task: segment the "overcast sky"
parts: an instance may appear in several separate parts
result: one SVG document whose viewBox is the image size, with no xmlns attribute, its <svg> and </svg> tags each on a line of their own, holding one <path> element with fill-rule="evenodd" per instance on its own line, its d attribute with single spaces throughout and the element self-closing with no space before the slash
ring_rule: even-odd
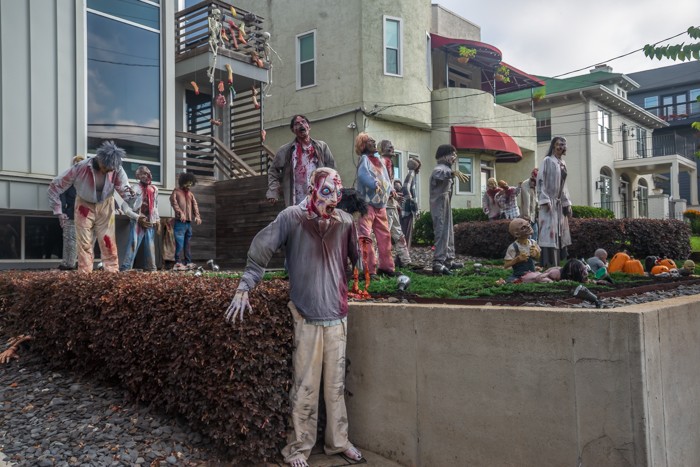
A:
<svg viewBox="0 0 700 467">
<path fill-rule="evenodd" d="M 650 60 L 640 51 L 615 61 L 611 59 L 683 32 L 690 26 L 700 26 L 700 2 L 696 0 L 590 0 L 583 1 L 563 0 L 540 0 L 536 2 L 509 0 L 432 0 L 481 27 L 481 40 L 502 50 L 504 61 L 527 73 L 546 76 L 555 76 L 606 61 L 615 72 L 630 73 L 680 63 L 667 60 Z M 667 43 L 694 42 L 686 33 Z M 585 69 L 574 74 L 587 73 Z"/>
</svg>

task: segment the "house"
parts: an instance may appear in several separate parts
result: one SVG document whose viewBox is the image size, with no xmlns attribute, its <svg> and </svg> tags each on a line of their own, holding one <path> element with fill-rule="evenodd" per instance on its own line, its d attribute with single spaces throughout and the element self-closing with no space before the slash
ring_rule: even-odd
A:
<svg viewBox="0 0 700 467">
<path fill-rule="evenodd" d="M 625 74 L 614 73 L 608 65 L 594 67 L 588 74 L 563 78 L 542 78 L 546 85 L 543 89 L 519 91 L 497 96 L 497 102 L 510 109 L 534 115 L 537 123 L 538 161 L 545 156 L 551 137 L 558 135 L 566 137 L 568 149 L 566 158 L 569 174 L 568 185 L 574 204 L 610 208 L 617 217 L 641 217 L 662 218 L 675 217 L 685 209 L 685 203 L 679 200 L 679 174 L 685 172 L 697 177 L 697 164 L 687 153 L 670 148 L 663 140 L 653 136 L 656 132 L 669 126 L 667 121 L 631 101 L 627 94 L 638 89 L 640 85 Z M 654 178 L 662 177 L 664 173 L 669 173 L 670 193 L 661 193 L 654 183 Z M 690 191 L 690 202 L 697 205 L 697 189 Z"/>
<path fill-rule="evenodd" d="M 398 154 L 395 178 L 404 179 L 408 157 L 419 157 L 422 162 L 418 191 L 420 209 L 428 210 L 428 179 L 435 162 L 434 153 L 440 144 L 453 143 L 458 149 L 460 171 L 471 176 L 469 183 L 458 182 L 452 207 L 480 207 L 486 179 L 493 175 L 515 183 L 528 177 L 535 162 L 535 118 L 494 103 L 494 95 L 542 85 L 540 80 L 504 62 L 501 52 L 494 46 L 480 41 L 480 27 L 428 0 L 408 0 L 399 2 L 353 1 L 334 0 L 323 2 L 300 0 L 291 5 L 286 2 L 259 2 L 248 0 L 238 3 L 247 8 L 257 8 L 268 21 L 269 43 L 273 50 L 271 84 L 266 90 L 265 125 L 268 148 L 277 148 L 294 138 L 288 126 L 293 114 L 304 114 L 311 122 L 311 136 L 329 143 L 344 185 L 353 185 L 358 158 L 353 151 L 353 141 L 360 131 L 367 131 L 377 140 L 390 139 Z M 508 77 L 508 82 L 497 81 L 499 66 Z"/>
<path fill-rule="evenodd" d="M 690 126 L 692 122 L 700 120 L 700 61 L 695 60 L 689 62 L 628 74 L 629 78 L 640 84 L 639 88 L 629 92 L 628 97 L 632 102 L 668 122 L 668 126 L 655 130 L 653 135 L 654 141 L 653 146 L 658 148 L 657 155 L 677 153 L 690 157 L 700 150 L 700 133 Z M 681 172 L 679 178 L 679 197 L 687 200 L 691 199 L 691 178 L 689 172 Z M 700 182 L 696 175 L 692 180 L 692 184 L 697 186 Z M 665 180 L 662 184 L 665 191 L 671 190 Z"/>
<path fill-rule="evenodd" d="M 49 267 L 58 263 L 61 253 L 61 229 L 49 210 L 46 189 L 53 177 L 67 169 L 75 154 L 92 154 L 102 141 L 110 138 L 127 151 L 124 168 L 131 178 L 139 165 L 148 165 L 160 190 L 159 206 L 162 217 L 172 216 L 168 199 L 180 170 L 192 170 L 200 177 L 199 192 L 204 224 L 195 228 L 194 253 L 200 259 L 215 257 L 217 221 L 213 182 L 264 176 L 268 156 L 263 145 L 261 89 L 269 82 L 268 62 L 255 60 L 266 52 L 262 17 L 220 1 L 85 0 L 57 0 L 53 2 L 0 2 L 0 245 L 0 267 Z M 227 44 L 220 46 L 215 56 L 209 44 L 210 23 L 216 10 L 224 15 L 223 28 L 229 31 Z M 234 29 L 244 29 L 244 40 L 235 45 L 230 38 L 230 20 L 234 21 Z M 118 219 L 118 244 L 127 220 Z M 214 102 L 220 93 L 227 99 L 221 108 Z M 213 71 L 213 82 L 209 82 L 209 68 Z M 220 82 L 225 92 L 217 91 Z"/>
</svg>

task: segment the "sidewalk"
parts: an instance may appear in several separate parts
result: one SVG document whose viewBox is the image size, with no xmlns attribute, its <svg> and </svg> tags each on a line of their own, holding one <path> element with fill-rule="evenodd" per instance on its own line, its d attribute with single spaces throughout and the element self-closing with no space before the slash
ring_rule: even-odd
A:
<svg viewBox="0 0 700 467">
<path fill-rule="evenodd" d="M 334 467 L 358 465 L 369 467 L 401 467 L 401 465 L 382 457 L 377 454 L 368 451 L 358 446 L 364 457 L 364 462 L 362 461 L 358 463 L 346 461 L 341 455 L 327 456 L 323 453 L 318 453 L 312 454 L 309 460 L 309 465 L 312 467 Z"/>
</svg>

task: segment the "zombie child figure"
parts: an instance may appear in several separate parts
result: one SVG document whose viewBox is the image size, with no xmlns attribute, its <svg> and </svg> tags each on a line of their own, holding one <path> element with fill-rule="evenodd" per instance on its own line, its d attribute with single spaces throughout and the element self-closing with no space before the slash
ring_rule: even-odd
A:
<svg viewBox="0 0 700 467">
<path fill-rule="evenodd" d="M 401 228 L 399 213 L 401 201 L 401 187 L 397 192 L 395 180 L 394 189 L 387 200 L 386 209 L 389 229 L 396 252 L 396 265 L 403 267 L 411 267 L 411 260 L 407 245 L 406 239 Z M 379 146 L 381 155 L 389 176 L 393 178 L 394 168 L 392 158 L 395 156 L 393 144 L 388 140 L 381 140 Z"/>
<path fill-rule="evenodd" d="M 594 256 L 585 260 L 590 268 L 592 273 L 595 274 L 602 268 L 607 268 L 607 260 L 608 254 L 605 249 L 599 248 L 594 252 Z"/>
<path fill-rule="evenodd" d="M 319 386 L 323 378 L 327 416 L 324 450 L 329 455 L 341 453 L 355 461 L 362 460 L 362 454 L 348 441 L 348 423 L 344 398 L 347 327 L 347 282 L 345 267 L 348 258 L 353 265 L 357 260 L 356 234 L 353 219 L 347 212 L 335 209 L 341 196 L 342 182 L 336 170 L 321 167 L 311 174 L 307 197 L 299 204 L 285 208 L 275 220 L 256 235 L 249 250 L 246 268 L 234 297 L 225 314 L 226 321 L 234 324 L 238 316 L 242 322 L 245 311 L 252 312 L 247 293 L 262 280 L 265 268 L 273 254 L 284 244 L 290 285 L 290 301 L 288 305 L 294 320 L 295 347 L 293 357 L 294 382 L 290 394 L 292 412 L 287 444 L 282 451 L 286 463 L 296 467 L 308 467 L 307 460 L 316 441 Z"/>
<path fill-rule="evenodd" d="M 392 251 L 386 205 L 393 191 L 393 183 L 385 165 L 382 161 L 377 149 L 375 140 L 366 133 L 362 132 L 355 138 L 355 152 L 360 158 L 357 172 L 356 189 L 358 193 L 368 204 L 368 212 L 358 220 L 358 232 L 362 253 L 363 264 L 373 277 L 378 273 L 391 276 L 395 275 L 395 268 Z M 373 250 L 372 232 L 376 239 L 379 259 L 378 264 Z"/>
<path fill-rule="evenodd" d="M 192 236 L 192 229 L 191 222 L 201 225 L 201 220 L 197 202 L 191 189 L 196 183 L 196 178 L 193 174 L 185 172 L 180 174 L 178 180 L 179 187 L 174 190 L 170 197 L 170 202 L 175 214 L 174 234 L 176 246 L 174 258 L 175 262 L 173 269 L 175 271 L 183 271 L 196 268 L 195 264 L 191 262 L 190 244 L 190 240 Z"/>
<path fill-rule="evenodd" d="M 76 243 L 78 250 L 78 272 L 89 272 L 93 271 L 93 236 L 97 238 L 101 253 L 102 262 L 105 270 L 111 272 L 118 272 L 118 258 L 115 237 L 115 205 L 113 196 L 115 189 L 126 202 L 134 195 L 122 166 L 122 159 L 126 152 L 111 141 L 105 141 L 97 150 L 94 157 L 78 163 L 56 178 L 51 182 L 48 189 L 49 205 L 55 214 L 64 222 L 67 216 L 62 210 L 60 195 L 73 185 L 76 191 L 75 212 Z"/>
<path fill-rule="evenodd" d="M 66 214 L 67 218 L 65 219 L 60 216 L 59 220 L 63 233 L 63 248 L 62 261 L 57 268 L 60 270 L 73 270 L 77 268 L 76 261 L 77 263 L 76 234 L 74 218 L 76 193 L 75 187 L 71 186 L 60 195 L 62 206 L 62 212 Z M 83 155 L 76 155 L 72 160 L 72 166 L 86 159 Z"/>
<path fill-rule="evenodd" d="M 489 178 L 487 181 L 487 189 L 482 198 L 482 209 L 490 221 L 501 219 L 501 211 L 497 200 L 497 196 L 501 190 L 498 186 L 498 183 L 495 178 Z"/>
<path fill-rule="evenodd" d="M 513 273 L 507 280 L 507 282 L 523 281 L 522 277 L 529 273 L 536 274 L 535 269 L 535 261 L 540 257 L 540 249 L 536 241 L 530 238 L 533 232 L 532 228 L 528 220 L 522 219 L 513 219 L 509 225 L 509 233 L 517 239 L 508 247 L 504 260 L 504 268 L 513 268 Z M 538 282 L 551 282 L 551 280 L 543 280 Z"/>
<path fill-rule="evenodd" d="M 448 144 L 437 147 L 436 156 L 437 164 L 430 176 L 430 210 L 433 224 L 435 248 L 433 259 L 433 273 L 451 275 L 451 270 L 462 268 L 464 264 L 455 262 L 454 235 L 451 202 L 452 191 L 455 174 L 452 167 L 456 159 L 456 150 L 454 146 Z"/>
<path fill-rule="evenodd" d="M 501 190 L 495 197 L 497 203 L 501 213 L 501 216 L 506 219 L 514 219 L 520 216 L 520 212 L 517 203 L 517 198 L 521 191 L 520 187 L 512 187 L 504 180 L 499 180 L 498 185 Z"/>
<path fill-rule="evenodd" d="M 144 270 L 149 271 L 156 271 L 155 254 L 155 236 L 160 220 L 158 209 L 158 188 L 152 184 L 152 175 L 148 167 L 142 165 L 137 168 L 135 176 L 140 182 L 134 189 L 135 195 L 131 202 L 122 204 L 122 210 L 130 219 L 130 233 L 125 255 L 120 271 L 132 269 L 135 256 L 142 242 L 144 242 Z"/>
</svg>

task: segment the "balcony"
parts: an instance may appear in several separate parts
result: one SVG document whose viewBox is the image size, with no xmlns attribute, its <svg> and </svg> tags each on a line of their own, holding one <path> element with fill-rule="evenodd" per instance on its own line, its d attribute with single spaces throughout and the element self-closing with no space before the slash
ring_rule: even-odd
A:
<svg viewBox="0 0 700 467">
<path fill-rule="evenodd" d="M 684 125 L 690 124 L 694 120 L 700 119 L 700 102 L 687 102 L 685 103 L 677 103 L 673 105 L 668 105 L 644 108 L 649 112 L 668 122 L 671 126 Z"/>
<path fill-rule="evenodd" d="M 653 135 L 651 139 L 651 146 L 648 146 L 649 138 L 641 142 L 632 138 L 625 140 L 617 141 L 614 145 L 614 157 L 616 161 L 651 158 L 652 157 L 673 156 L 677 155 L 695 162 L 695 149 L 693 142 L 682 136 L 675 134 L 664 134 L 662 135 Z"/>
</svg>

